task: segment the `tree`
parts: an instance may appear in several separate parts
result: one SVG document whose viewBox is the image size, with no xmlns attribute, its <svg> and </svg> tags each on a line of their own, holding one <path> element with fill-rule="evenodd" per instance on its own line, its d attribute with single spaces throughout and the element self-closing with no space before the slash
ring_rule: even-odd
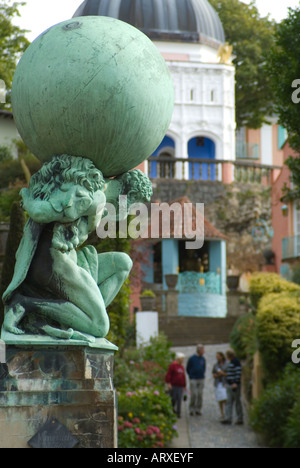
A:
<svg viewBox="0 0 300 468">
<path fill-rule="evenodd" d="M 265 69 L 266 58 L 274 41 L 274 33 L 277 25 L 267 17 L 261 17 L 253 1 L 248 5 L 238 0 L 209 0 L 218 13 L 224 28 L 226 39 L 233 47 L 233 53 L 236 57 L 233 62 L 236 68 L 236 119 L 238 128 L 245 126 L 252 128 L 260 128 L 264 122 L 267 122 L 267 117 L 273 114 L 273 98 L 268 76 Z"/>
<path fill-rule="evenodd" d="M 10 227 L 6 247 L 5 257 L 4 259 L 0 284 L 0 299 L 13 278 L 15 264 L 15 256 L 23 235 L 23 231 L 25 224 L 25 214 L 20 205 L 20 203 L 16 202 L 12 206 L 10 220 Z M 4 316 L 4 309 L 2 301 L 0 300 L 0 330 L 2 325 Z"/>
<path fill-rule="evenodd" d="M 288 132 L 290 145 L 296 152 L 300 152 L 300 134 L 299 130 L 300 114 L 299 96 L 300 78 L 300 8 L 294 10 L 289 9 L 288 17 L 281 22 L 275 34 L 275 43 L 270 52 L 267 67 L 274 96 L 275 109 L 278 114 L 281 125 L 285 127 Z"/>
<path fill-rule="evenodd" d="M 13 19 L 17 16 L 19 16 L 19 7 L 25 4 L 24 3 L 14 2 L 10 5 L 11 1 L 7 0 L 2 0 L 0 3 L 0 79 L 4 81 L 8 93 L 7 95 L 6 104 L 0 104 L 0 108 L 9 108 L 11 86 L 14 73 L 17 63 L 21 56 L 28 46 L 29 42 L 25 36 L 26 31 L 21 29 L 13 24 Z"/>
</svg>

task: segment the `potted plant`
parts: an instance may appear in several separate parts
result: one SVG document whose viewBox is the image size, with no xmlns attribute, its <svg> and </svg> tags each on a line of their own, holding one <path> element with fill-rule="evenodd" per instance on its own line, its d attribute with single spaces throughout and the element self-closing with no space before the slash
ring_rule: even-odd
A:
<svg viewBox="0 0 300 468">
<path fill-rule="evenodd" d="M 156 297 L 153 291 L 149 290 L 144 290 L 141 294 L 140 296 L 140 300 L 142 309 L 142 311 L 154 311 L 156 308 Z"/>
</svg>

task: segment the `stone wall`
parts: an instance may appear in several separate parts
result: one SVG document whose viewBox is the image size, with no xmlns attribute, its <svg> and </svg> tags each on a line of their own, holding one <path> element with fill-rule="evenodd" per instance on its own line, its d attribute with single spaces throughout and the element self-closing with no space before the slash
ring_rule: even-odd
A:
<svg viewBox="0 0 300 468">
<path fill-rule="evenodd" d="M 205 216 L 215 227 L 228 236 L 227 249 L 227 264 L 229 269 L 231 265 L 235 273 L 241 273 L 248 270 L 254 271 L 259 270 L 266 263 L 263 252 L 271 248 L 272 242 L 271 232 L 272 228 L 271 209 L 271 188 L 266 185 L 234 183 L 227 186 L 220 182 L 180 181 L 176 180 L 154 180 L 153 185 L 153 201 L 169 202 L 186 195 L 194 203 L 205 203 Z M 258 220 L 264 221 L 258 228 L 258 235 L 254 236 Z"/>
</svg>

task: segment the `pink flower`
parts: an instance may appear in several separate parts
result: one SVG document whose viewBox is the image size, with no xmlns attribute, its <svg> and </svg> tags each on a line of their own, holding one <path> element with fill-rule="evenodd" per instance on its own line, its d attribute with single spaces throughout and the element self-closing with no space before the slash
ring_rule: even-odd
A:
<svg viewBox="0 0 300 468">
<path fill-rule="evenodd" d="M 130 397 L 134 394 L 132 392 L 128 392 L 127 391 L 126 396 Z"/>
<path fill-rule="evenodd" d="M 136 434 L 140 434 L 141 432 L 140 427 L 139 429 L 138 427 L 134 429 L 136 433 Z"/>
<path fill-rule="evenodd" d="M 160 394 L 159 391 L 157 391 L 157 390 L 152 393 L 157 396 Z"/>
<path fill-rule="evenodd" d="M 133 426 L 133 424 L 131 422 L 127 421 L 124 422 L 124 427 L 128 428 L 132 428 Z"/>
<path fill-rule="evenodd" d="M 132 421 L 132 423 L 139 424 L 141 423 L 141 420 L 138 418 L 133 418 Z"/>
<path fill-rule="evenodd" d="M 156 426 L 150 426 L 147 428 L 153 431 L 153 432 L 157 434 L 160 433 L 160 428 Z"/>
<path fill-rule="evenodd" d="M 118 426 L 118 431 L 123 431 L 124 430 L 124 426 Z"/>
<path fill-rule="evenodd" d="M 164 447 L 164 444 L 161 442 L 157 442 L 157 446 L 160 447 Z"/>
<path fill-rule="evenodd" d="M 151 436 L 152 434 L 153 436 L 154 432 L 151 428 L 148 428 L 146 432 L 146 434 Z"/>
</svg>

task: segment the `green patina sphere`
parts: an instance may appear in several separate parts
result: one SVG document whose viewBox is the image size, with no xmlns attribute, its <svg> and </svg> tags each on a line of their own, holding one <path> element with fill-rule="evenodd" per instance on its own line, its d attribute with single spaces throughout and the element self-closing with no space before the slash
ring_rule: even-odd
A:
<svg viewBox="0 0 300 468">
<path fill-rule="evenodd" d="M 81 17 L 58 24 L 43 33 L 29 46 L 19 63 L 14 77 L 12 89 L 12 102 L 14 118 L 21 137 L 33 153 L 43 162 L 50 160 L 53 155 L 67 154 L 89 158 L 106 177 L 118 175 L 135 167 L 149 157 L 161 142 L 168 128 L 172 115 L 174 99 L 173 85 L 168 69 L 162 56 L 150 40 L 140 31 L 124 22 L 112 18 L 111 17 Z"/>
</svg>

